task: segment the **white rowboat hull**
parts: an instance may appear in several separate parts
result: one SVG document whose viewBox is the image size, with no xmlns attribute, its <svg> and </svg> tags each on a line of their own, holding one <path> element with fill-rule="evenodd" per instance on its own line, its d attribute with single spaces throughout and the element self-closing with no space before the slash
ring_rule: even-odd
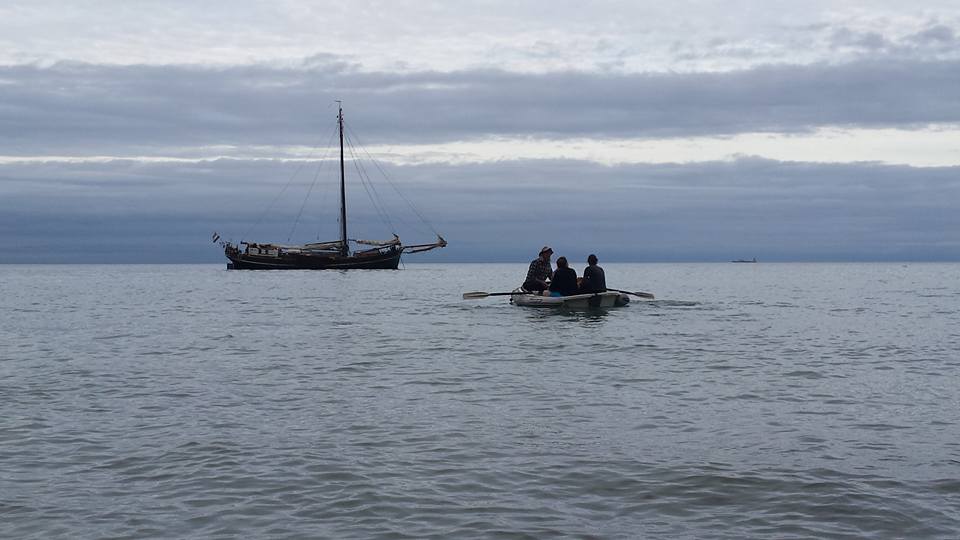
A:
<svg viewBox="0 0 960 540">
<path fill-rule="evenodd" d="M 587 309 L 599 307 L 610 307 L 626 305 L 629 301 L 629 297 L 618 292 L 610 291 L 599 293 L 585 294 L 557 297 L 540 295 L 533 293 L 525 293 L 520 289 L 515 289 L 514 293 L 523 293 L 511 295 L 510 302 L 519 306 L 576 309 Z"/>
</svg>

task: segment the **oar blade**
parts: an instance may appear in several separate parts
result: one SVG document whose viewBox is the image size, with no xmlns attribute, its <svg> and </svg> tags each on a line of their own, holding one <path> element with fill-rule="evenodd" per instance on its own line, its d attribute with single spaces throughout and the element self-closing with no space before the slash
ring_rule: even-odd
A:
<svg viewBox="0 0 960 540">
<path fill-rule="evenodd" d="M 636 292 L 617 289 L 607 289 L 609 290 L 639 297 L 652 300 L 655 299 L 654 295 L 651 293 L 638 291 Z"/>
</svg>

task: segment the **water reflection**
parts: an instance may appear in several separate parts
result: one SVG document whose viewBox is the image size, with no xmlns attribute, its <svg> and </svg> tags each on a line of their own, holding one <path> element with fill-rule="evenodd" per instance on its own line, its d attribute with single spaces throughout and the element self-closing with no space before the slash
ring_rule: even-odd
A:
<svg viewBox="0 0 960 540">
<path fill-rule="evenodd" d="M 595 322 L 602 321 L 608 317 L 612 311 L 622 310 L 626 308 L 620 307 L 615 308 L 595 308 L 583 309 L 549 308 L 525 308 L 530 312 L 526 314 L 526 319 L 532 321 L 556 321 L 560 320 L 569 321 L 576 321 Z"/>
</svg>

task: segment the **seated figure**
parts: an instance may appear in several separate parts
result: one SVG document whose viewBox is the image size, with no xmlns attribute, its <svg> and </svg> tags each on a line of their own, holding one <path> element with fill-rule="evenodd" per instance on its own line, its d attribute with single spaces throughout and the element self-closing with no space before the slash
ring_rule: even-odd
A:
<svg viewBox="0 0 960 540">
<path fill-rule="evenodd" d="M 598 264 L 598 259 L 595 254 L 590 254 L 587 260 L 589 266 L 584 270 L 583 277 L 581 281 L 580 290 L 581 294 L 603 292 L 607 290 L 606 287 L 604 271 Z"/>
<path fill-rule="evenodd" d="M 577 277 L 575 270 L 569 268 L 568 262 L 565 257 L 559 257 L 556 262 L 557 268 L 553 275 L 549 289 L 552 296 L 565 296 L 577 294 L 578 290 Z"/>
</svg>

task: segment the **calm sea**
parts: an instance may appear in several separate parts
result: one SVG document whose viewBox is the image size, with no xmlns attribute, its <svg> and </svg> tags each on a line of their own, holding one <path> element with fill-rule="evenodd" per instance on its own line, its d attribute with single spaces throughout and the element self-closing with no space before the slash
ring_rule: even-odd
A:
<svg viewBox="0 0 960 540">
<path fill-rule="evenodd" d="M 510 306 L 504 297 L 462 301 L 463 291 L 509 291 L 523 279 L 527 265 L 407 265 L 403 271 L 229 272 L 222 266 L 0 266 L 0 538 L 771 538 L 957 538 L 960 534 L 960 264 L 721 264 L 605 264 L 608 285 L 656 293 L 657 300 L 599 312 L 565 313 Z"/>
</svg>

